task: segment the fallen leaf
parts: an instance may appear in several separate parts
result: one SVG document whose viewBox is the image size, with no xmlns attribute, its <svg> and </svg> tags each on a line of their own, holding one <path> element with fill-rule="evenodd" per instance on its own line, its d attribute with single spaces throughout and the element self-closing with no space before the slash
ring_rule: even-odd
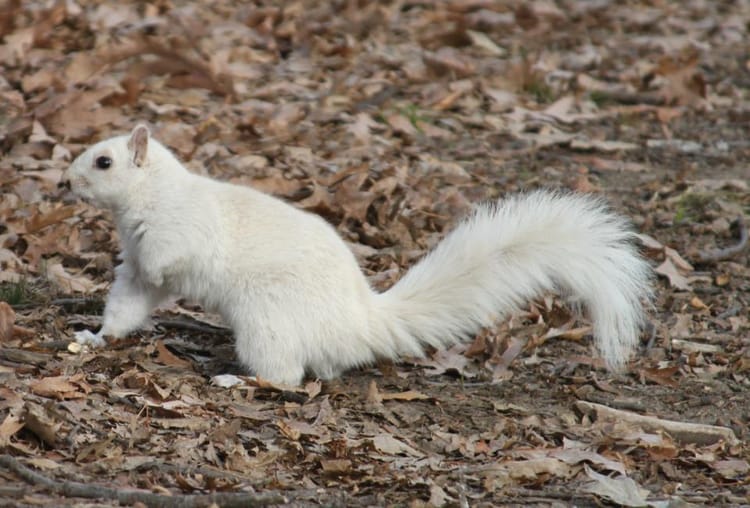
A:
<svg viewBox="0 0 750 508">
<path fill-rule="evenodd" d="M 187 369 L 192 366 L 191 362 L 178 357 L 171 352 L 166 346 L 162 340 L 158 340 L 156 343 L 157 358 L 154 360 L 158 363 L 169 366 L 173 366 Z"/>
<path fill-rule="evenodd" d="M 365 400 L 368 404 L 380 404 L 383 400 L 381 395 L 377 387 L 377 383 L 373 380 L 372 379 L 368 385 L 368 387 L 366 395 Z"/>
<path fill-rule="evenodd" d="M 750 464 L 745 459 L 729 459 L 727 460 L 721 460 L 711 463 L 711 467 L 721 474 L 725 478 L 731 480 L 735 479 L 746 478 L 748 473 L 750 473 Z"/>
<path fill-rule="evenodd" d="M 53 460 L 41 457 L 31 457 L 26 460 L 27 463 L 33 466 L 38 469 L 48 471 L 55 470 L 64 467 L 59 463 Z"/>
<path fill-rule="evenodd" d="M 450 372 L 454 372 L 463 377 L 468 378 L 476 377 L 476 373 L 469 372 L 467 368 L 472 361 L 462 354 L 465 348 L 465 345 L 458 345 L 446 350 L 440 350 L 434 353 L 431 358 L 419 358 L 411 360 L 414 364 L 429 368 L 426 372 L 429 375 L 441 375 Z"/>
<path fill-rule="evenodd" d="M 703 309 L 707 309 L 709 308 L 701 299 L 696 296 L 695 296 L 691 298 L 690 303 L 693 308 L 703 310 Z"/>
<path fill-rule="evenodd" d="M 61 263 L 50 262 L 47 266 L 47 276 L 62 290 L 66 292 L 77 292 L 89 294 L 100 290 L 106 287 L 107 283 L 95 283 L 88 277 L 84 275 L 72 275 L 65 269 Z"/>
<path fill-rule="evenodd" d="M 33 392 L 40 396 L 60 399 L 79 398 L 87 396 L 81 389 L 79 384 L 75 384 L 70 381 L 71 378 L 67 376 L 55 376 L 53 377 L 46 377 L 38 380 L 31 383 L 30 387 Z"/>
<path fill-rule="evenodd" d="M 0 426 L 0 447 L 5 448 L 9 443 L 11 438 L 24 427 L 24 424 L 19 416 L 12 413 L 8 413 Z"/>
<path fill-rule="evenodd" d="M 62 426 L 62 422 L 57 419 L 49 409 L 41 405 L 28 401 L 25 403 L 25 409 L 24 420 L 26 428 L 34 434 L 46 444 L 51 447 L 55 447 L 61 436 L 60 430 Z"/>
<path fill-rule="evenodd" d="M 350 472 L 352 468 L 352 464 L 351 460 L 345 459 L 322 459 L 320 462 L 322 468 L 324 472 L 331 474 L 342 474 Z"/>
<path fill-rule="evenodd" d="M 558 459 L 550 457 L 541 458 L 526 460 L 521 460 L 503 463 L 502 468 L 506 470 L 512 479 L 527 481 L 537 481 L 541 476 L 548 475 L 559 478 L 570 478 L 575 470 L 565 462 Z"/>
<path fill-rule="evenodd" d="M 589 478 L 593 481 L 583 486 L 584 491 L 597 495 L 609 501 L 621 506 L 636 507 L 641 507 L 647 504 L 646 500 L 649 494 L 648 490 L 641 487 L 633 480 L 623 475 L 613 478 L 598 473 L 594 471 L 586 465 L 585 470 Z"/>
<path fill-rule="evenodd" d="M 390 393 L 381 393 L 379 398 L 383 401 L 392 400 L 404 401 L 423 400 L 429 400 L 430 397 L 418 391 L 409 390 L 404 392 Z"/>
<path fill-rule="evenodd" d="M 626 142 L 610 140 L 601 140 L 583 139 L 577 138 L 570 141 L 570 148 L 576 150 L 592 151 L 611 152 L 618 152 L 636 150 L 641 147 L 637 144 Z"/>
<path fill-rule="evenodd" d="M 665 256 L 671 260 L 678 269 L 688 272 L 690 272 L 694 270 L 693 266 L 688 262 L 675 250 L 665 246 L 664 249 Z"/>
<path fill-rule="evenodd" d="M 403 454 L 415 457 L 423 457 L 424 453 L 395 438 L 390 434 L 383 433 L 376 436 L 372 440 L 373 446 L 380 452 L 390 455 L 398 455 Z"/>
<path fill-rule="evenodd" d="M 415 126 L 411 123 L 412 122 L 400 113 L 394 113 L 386 116 L 385 120 L 396 132 L 410 136 L 415 136 L 419 133 Z"/>
<path fill-rule="evenodd" d="M 667 258 L 662 264 L 655 268 L 655 272 L 668 278 L 671 286 L 684 291 L 690 291 L 691 287 L 687 278 L 678 271 L 671 259 Z"/>
<path fill-rule="evenodd" d="M 489 54 L 495 56 L 503 56 L 507 53 L 506 50 L 497 45 L 489 36 L 482 32 L 471 30 L 467 30 L 466 33 L 474 45 L 484 50 Z"/>
<path fill-rule="evenodd" d="M 280 420 L 276 422 L 276 425 L 284 436 L 293 441 L 299 441 L 302 434 L 299 430 L 290 425 L 287 421 Z"/>
<path fill-rule="evenodd" d="M 14 333 L 15 317 L 15 313 L 10 305 L 6 302 L 0 300 L 0 342 L 4 342 L 12 339 Z"/>
</svg>

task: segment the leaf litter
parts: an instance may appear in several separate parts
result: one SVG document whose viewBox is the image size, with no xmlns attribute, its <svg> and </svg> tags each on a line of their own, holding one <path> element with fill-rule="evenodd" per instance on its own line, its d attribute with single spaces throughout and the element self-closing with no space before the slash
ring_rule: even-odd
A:
<svg viewBox="0 0 750 508">
<path fill-rule="evenodd" d="M 750 13 L 742 2 L 633 4 L 603 2 L 403 2 L 291 0 L 282 4 L 178 1 L 115 5 L 102 2 L 7 2 L 0 9 L 0 470 L 2 503 L 58 506 L 64 493 L 69 501 L 177 506 L 294 504 L 422 506 L 613 503 L 631 506 L 679 504 L 730 505 L 746 503 L 750 377 L 747 224 L 750 147 L 743 137 L 748 116 L 746 40 Z M 604 194 L 618 210 L 632 217 L 657 274 L 657 295 L 640 353 L 626 373 L 608 374 L 589 352 L 588 322 L 572 320 L 555 298 L 545 298 L 467 344 L 409 361 L 350 372 L 338 381 L 286 388 L 249 376 L 237 366 L 225 328 L 189 301 L 160 308 L 150 328 L 95 352 L 71 346 L 73 329 L 96 326 L 116 262 L 117 236 L 106 214 L 73 199 L 56 185 L 68 162 L 92 142 L 126 130 L 142 120 L 194 170 L 270 192 L 328 219 L 352 247 L 376 287 L 387 288 L 475 202 L 539 185 Z"/>
</svg>

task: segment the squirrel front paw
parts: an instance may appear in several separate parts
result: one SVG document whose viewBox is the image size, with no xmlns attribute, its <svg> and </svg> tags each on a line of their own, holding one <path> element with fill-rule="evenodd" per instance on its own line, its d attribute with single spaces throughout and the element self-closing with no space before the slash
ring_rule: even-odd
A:
<svg viewBox="0 0 750 508">
<path fill-rule="evenodd" d="M 100 334 L 96 334 L 88 330 L 83 330 L 74 333 L 75 341 L 79 344 L 84 345 L 88 345 L 94 347 L 100 347 L 105 345 L 106 341 Z"/>
</svg>

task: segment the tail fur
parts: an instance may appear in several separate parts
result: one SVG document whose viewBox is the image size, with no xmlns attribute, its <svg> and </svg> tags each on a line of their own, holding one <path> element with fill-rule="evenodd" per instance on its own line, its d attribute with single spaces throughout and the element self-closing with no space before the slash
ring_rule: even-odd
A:
<svg viewBox="0 0 750 508">
<path fill-rule="evenodd" d="M 480 329 L 546 292 L 555 291 L 586 307 L 593 323 L 594 335 L 598 349 L 610 368 L 621 368 L 636 345 L 644 319 L 643 303 L 651 297 L 649 264 L 639 256 L 633 243 L 633 234 L 626 220 L 610 212 L 601 200 L 590 196 L 538 191 L 512 197 L 478 209 L 454 230 L 389 290 L 376 296 L 374 312 L 378 329 L 385 332 L 372 344 L 383 346 L 376 352 L 387 356 L 422 355 L 424 344 L 443 347 L 468 339 Z"/>
</svg>

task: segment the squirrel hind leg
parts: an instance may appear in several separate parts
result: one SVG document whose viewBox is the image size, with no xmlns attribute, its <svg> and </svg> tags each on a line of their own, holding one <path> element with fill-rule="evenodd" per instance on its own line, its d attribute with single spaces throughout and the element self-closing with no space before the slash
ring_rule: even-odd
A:
<svg viewBox="0 0 750 508">
<path fill-rule="evenodd" d="M 250 371 L 250 373 L 273 383 L 294 386 L 299 386 L 304 379 L 305 369 L 303 362 L 283 347 L 280 337 L 273 337 L 237 332 L 236 337 L 235 350 L 240 363 Z"/>
</svg>

